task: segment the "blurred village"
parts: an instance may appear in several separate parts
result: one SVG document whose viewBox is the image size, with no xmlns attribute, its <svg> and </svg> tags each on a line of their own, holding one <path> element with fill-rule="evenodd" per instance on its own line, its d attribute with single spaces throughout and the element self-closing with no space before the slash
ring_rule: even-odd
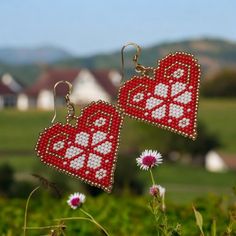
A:
<svg viewBox="0 0 236 236">
<path fill-rule="evenodd" d="M 60 55 L 59 61 L 56 57 L 52 61 L 49 58 L 54 56 L 56 49 L 50 50 L 48 47 L 48 52 L 46 49 L 36 50 L 31 62 L 21 64 L 8 58 L 9 62 L 8 66 L 4 64 L 0 67 L 1 71 L 0 86 L 0 109 L 15 109 L 22 113 L 31 110 L 52 111 L 54 107 L 54 101 L 53 88 L 56 83 L 61 80 L 66 80 L 73 84 L 73 90 L 71 95 L 71 99 L 78 107 L 82 107 L 93 101 L 102 100 L 115 104 L 119 87 L 122 83 L 120 64 L 119 52 L 109 54 L 100 56 L 98 55 L 88 58 L 76 58 L 65 55 L 65 59 Z M 201 96 L 213 98 L 220 97 L 233 99 L 236 95 L 236 74 L 235 70 L 236 60 L 236 44 L 224 40 L 208 39 L 193 40 L 153 46 L 144 50 L 141 57 L 144 64 L 148 65 L 149 61 L 155 62 L 156 58 L 160 58 L 170 51 L 178 51 L 187 48 L 187 51 L 193 53 L 198 59 L 202 67 Z M 236 153 L 227 153 L 217 151 L 217 145 L 212 145 L 209 139 L 209 145 L 205 143 L 202 145 L 206 146 L 201 154 L 201 161 L 196 161 L 197 157 L 193 157 L 191 162 L 204 166 L 208 171 L 219 172 L 236 169 Z M 63 107 L 64 103 L 65 88 L 60 87 L 57 91 L 57 106 Z M 127 51 L 127 66 L 126 73 L 128 78 L 133 72 L 131 57 L 134 51 Z M 168 154 L 170 160 L 177 160 L 180 155 L 177 150 L 173 150 Z M 25 61 L 21 58 L 27 58 L 27 51 L 14 52 L 18 56 L 20 61 Z M 36 69 L 38 73 L 27 73 Z M 146 56 L 149 51 L 153 51 L 151 55 Z M 217 144 L 218 140 L 213 140 L 213 143 Z M 220 50 L 226 50 L 223 54 Z M 191 154 L 191 147 L 188 154 Z"/>
</svg>

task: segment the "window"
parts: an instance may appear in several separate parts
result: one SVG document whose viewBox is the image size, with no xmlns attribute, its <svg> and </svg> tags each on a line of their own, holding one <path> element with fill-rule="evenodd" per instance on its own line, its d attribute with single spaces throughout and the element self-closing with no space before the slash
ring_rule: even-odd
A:
<svg viewBox="0 0 236 236">
<path fill-rule="evenodd" d="M 3 97 L 4 102 L 2 103 L 4 103 L 4 107 L 15 107 L 16 105 L 16 96 L 12 95 L 7 95 Z"/>
</svg>

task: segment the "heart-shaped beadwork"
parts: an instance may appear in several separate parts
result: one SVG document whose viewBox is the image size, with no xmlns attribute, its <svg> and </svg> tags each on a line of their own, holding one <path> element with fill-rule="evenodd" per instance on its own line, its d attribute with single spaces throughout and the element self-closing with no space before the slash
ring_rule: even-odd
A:
<svg viewBox="0 0 236 236">
<path fill-rule="evenodd" d="M 136 119 L 147 122 L 194 139 L 195 139 L 197 134 L 196 129 L 200 75 L 200 67 L 196 60 L 192 55 L 181 52 L 176 52 L 178 53 L 170 54 L 158 62 L 158 67 L 153 70 L 153 77 L 145 75 L 132 77 L 132 79 L 124 83 L 119 90 L 118 103 L 119 108 L 127 115 Z"/>
<path fill-rule="evenodd" d="M 122 123 L 122 117 L 115 107 L 102 101 L 94 102 L 82 110 L 80 117 L 76 118 L 76 125 L 69 124 L 55 123 L 51 127 L 47 128 L 41 133 L 36 146 L 37 155 L 40 157 L 41 161 L 48 165 L 56 168 L 61 171 L 78 178 L 89 184 L 103 189 L 108 192 L 110 192 L 112 188 L 114 171 L 115 169 L 117 149 L 119 142 L 119 134 Z"/>
</svg>

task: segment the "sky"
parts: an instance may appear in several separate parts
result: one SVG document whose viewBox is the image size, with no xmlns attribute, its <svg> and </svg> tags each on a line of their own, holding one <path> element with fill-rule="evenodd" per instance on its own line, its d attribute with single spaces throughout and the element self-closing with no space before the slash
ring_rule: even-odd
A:
<svg viewBox="0 0 236 236">
<path fill-rule="evenodd" d="M 236 13 L 235 15 L 236 4 L 235 0 L 167 0 L 163 1 L 153 0 L 0 0 L 0 48 L 5 47 L 22 47 L 31 48 L 49 45 L 59 47 L 66 50 L 75 55 L 80 56 L 90 55 L 118 50 L 127 42 L 131 41 L 143 46 L 148 46 L 159 43 L 175 41 L 186 39 L 206 37 L 216 37 L 236 41 Z"/>
</svg>

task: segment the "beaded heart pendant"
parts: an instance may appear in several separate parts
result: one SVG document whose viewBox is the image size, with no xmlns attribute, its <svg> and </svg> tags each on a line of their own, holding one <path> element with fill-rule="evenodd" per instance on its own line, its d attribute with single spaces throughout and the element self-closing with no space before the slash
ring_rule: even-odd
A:
<svg viewBox="0 0 236 236">
<path fill-rule="evenodd" d="M 36 151 L 42 162 L 61 171 L 78 178 L 91 185 L 101 188 L 109 193 L 112 188 L 114 171 L 115 171 L 117 149 L 119 142 L 119 135 L 122 122 L 122 117 L 115 107 L 103 101 L 94 102 L 83 109 L 80 117 L 76 117 L 76 125 L 69 124 L 55 123 L 51 127 L 47 128 L 41 133 L 36 146 Z"/>
<path fill-rule="evenodd" d="M 196 128 L 198 104 L 200 77 L 200 67 L 196 60 L 192 55 L 182 52 L 178 52 L 173 54 L 170 54 L 158 62 L 158 67 L 153 69 L 153 78 L 147 75 L 135 76 L 130 80 L 124 83 L 119 90 L 118 103 L 119 108 L 127 115 L 136 119 L 147 122 L 188 137 L 194 140 L 197 134 Z"/>
</svg>

